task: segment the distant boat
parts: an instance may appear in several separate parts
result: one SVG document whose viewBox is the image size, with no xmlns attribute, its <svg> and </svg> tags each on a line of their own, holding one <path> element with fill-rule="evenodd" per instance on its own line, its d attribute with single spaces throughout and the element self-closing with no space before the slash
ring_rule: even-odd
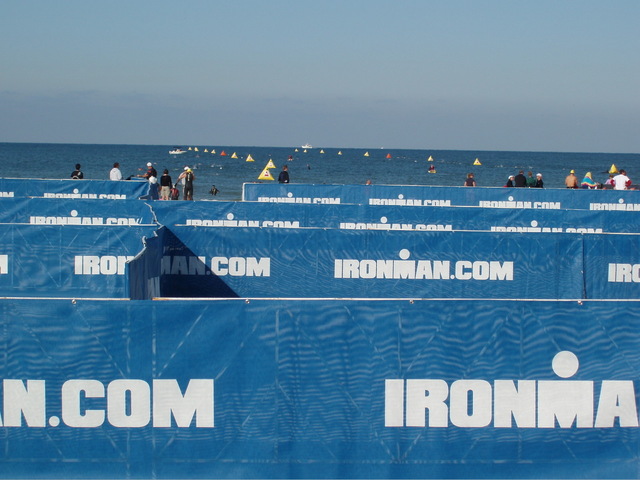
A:
<svg viewBox="0 0 640 480">
<path fill-rule="evenodd" d="M 169 154 L 176 155 L 186 153 L 186 150 L 184 150 L 180 148 L 177 147 L 172 150 L 169 151 Z"/>
<path fill-rule="evenodd" d="M 308 143 L 303 145 L 302 144 L 301 148 L 306 149 L 312 149 L 313 147 L 309 144 Z"/>
</svg>

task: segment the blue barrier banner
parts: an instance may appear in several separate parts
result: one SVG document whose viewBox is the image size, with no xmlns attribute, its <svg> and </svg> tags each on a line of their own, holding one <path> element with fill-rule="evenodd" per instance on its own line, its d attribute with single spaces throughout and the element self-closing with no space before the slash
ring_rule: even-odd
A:
<svg viewBox="0 0 640 480">
<path fill-rule="evenodd" d="M 3 339 L 0 343 L 2 378 L 2 445 L 0 478 L 328 478 L 332 479 L 403 478 L 637 478 L 639 469 L 638 385 L 640 368 L 640 315 L 636 302 L 497 301 L 491 300 L 456 301 L 234 300 L 150 302 L 41 300 L 0 301 Z"/>
<path fill-rule="evenodd" d="M 306 229 L 206 228 L 172 227 L 172 241 L 165 246 L 144 252 L 134 261 L 160 265 L 160 278 L 140 278 L 133 275 L 151 268 L 132 270 L 131 285 L 156 282 L 163 297 L 211 297 L 396 298 L 584 298 L 582 236 L 571 234 L 509 234 L 485 232 L 426 232 Z"/>
<path fill-rule="evenodd" d="M 624 298 L 635 299 L 640 298 L 640 237 L 636 235 L 608 235 L 601 239 L 596 236 L 585 236 L 584 256 L 585 260 L 585 290 L 590 293 L 592 297 L 598 291 L 598 298 Z"/>
<path fill-rule="evenodd" d="M 34 225 L 4 224 L 0 226 L 0 297 L 11 297 L 129 298 L 129 287 L 126 276 L 128 262 L 143 249 L 142 237 L 153 235 L 155 226 Z"/>
<path fill-rule="evenodd" d="M 153 204 L 136 200 L 102 200 L 98 202 L 84 199 L 55 199 L 17 197 L 13 198 L 0 198 L 0 223 L 14 223 L 38 225 L 103 225 L 107 226 L 118 225 L 148 225 L 155 224 L 155 216 L 152 209 Z"/>
<path fill-rule="evenodd" d="M 272 203 L 312 204 L 355 204 L 409 206 L 471 206 L 487 208 L 546 209 L 558 210 L 563 209 L 618 211 L 636 212 L 640 211 L 640 191 L 563 189 L 467 187 L 449 187 L 406 185 L 336 185 L 302 184 L 244 183 L 242 200 Z"/>
<path fill-rule="evenodd" d="M 449 207 L 429 208 L 409 206 L 404 207 L 343 204 L 293 204 L 253 202 L 210 202 L 153 202 L 152 208 L 160 223 L 169 227 L 177 226 L 272 228 L 327 228 L 353 230 L 452 231 L 473 230 L 516 233 L 640 233 L 640 221 L 626 212 L 611 211 L 514 209 L 507 208 Z"/>
<path fill-rule="evenodd" d="M 0 178 L 0 197 L 4 198 L 23 197 L 33 197 L 79 199 L 113 199 L 117 200 L 130 199 L 136 199 L 148 194 L 149 186 L 148 182 L 140 180 L 117 181 L 55 179 L 22 179 Z"/>
</svg>

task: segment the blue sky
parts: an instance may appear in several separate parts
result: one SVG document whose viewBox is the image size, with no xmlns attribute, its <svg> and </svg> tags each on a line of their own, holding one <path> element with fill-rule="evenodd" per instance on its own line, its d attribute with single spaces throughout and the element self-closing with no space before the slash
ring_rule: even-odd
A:
<svg viewBox="0 0 640 480">
<path fill-rule="evenodd" d="M 1 0 L 0 9 L 0 141 L 190 145 L 296 146 L 308 142 L 315 146 L 335 147 L 558 151 L 640 153 L 640 3 L 636 0 L 507 0 L 248 0 L 210 1 L 182 0 Z"/>
</svg>

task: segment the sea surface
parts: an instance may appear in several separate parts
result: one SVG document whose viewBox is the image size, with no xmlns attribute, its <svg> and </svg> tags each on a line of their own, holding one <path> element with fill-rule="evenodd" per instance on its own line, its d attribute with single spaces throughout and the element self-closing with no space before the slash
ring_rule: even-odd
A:
<svg viewBox="0 0 640 480">
<path fill-rule="evenodd" d="M 564 188 L 564 179 L 572 168 L 580 181 L 588 170 L 597 182 L 604 182 L 612 165 L 624 169 L 635 184 L 640 182 L 640 154 L 483 151 L 389 149 L 379 147 L 368 149 L 332 148 L 268 147 L 200 145 L 182 146 L 187 152 L 180 155 L 170 155 L 171 145 L 101 145 L 79 144 L 0 143 L 1 176 L 7 178 L 69 178 L 77 162 L 81 164 L 85 179 L 107 179 L 114 162 L 118 162 L 124 178 L 145 173 L 147 162 L 152 162 L 160 175 L 167 168 L 174 182 L 186 166 L 192 167 L 196 176 L 194 200 L 241 200 L 243 183 L 271 180 L 257 180 L 271 159 L 276 168 L 269 170 L 276 182 L 283 165 L 288 165 L 291 183 L 333 184 L 363 184 L 368 180 L 375 184 L 407 184 L 449 186 L 462 186 L 468 172 L 474 173 L 478 186 L 489 187 L 503 187 L 509 175 L 516 175 L 519 170 L 542 173 L 546 188 Z M 209 194 L 213 184 L 220 192 L 215 196 Z M 427 173 L 430 165 L 435 165 L 436 174 Z M 254 161 L 247 161 L 249 154 Z M 482 165 L 473 165 L 476 160 Z"/>
</svg>

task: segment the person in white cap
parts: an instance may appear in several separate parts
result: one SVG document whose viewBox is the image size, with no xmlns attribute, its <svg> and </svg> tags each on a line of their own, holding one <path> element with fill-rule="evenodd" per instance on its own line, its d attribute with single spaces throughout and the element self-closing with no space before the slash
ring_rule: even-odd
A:
<svg viewBox="0 0 640 480">
<path fill-rule="evenodd" d="M 535 188 L 544 188 L 544 185 L 541 172 L 536 175 L 536 184 Z"/>
<path fill-rule="evenodd" d="M 149 183 L 149 188 L 148 195 L 151 200 L 156 200 L 159 198 L 159 194 L 157 182 L 157 172 L 152 163 L 148 161 L 147 166 L 147 171 L 142 175 L 138 175 L 138 177 L 146 178 Z"/>
<path fill-rule="evenodd" d="M 147 171 L 142 175 L 137 175 L 146 179 L 150 179 L 150 177 L 155 177 L 157 180 L 157 172 L 152 163 L 148 161 L 147 166 Z"/>
</svg>

